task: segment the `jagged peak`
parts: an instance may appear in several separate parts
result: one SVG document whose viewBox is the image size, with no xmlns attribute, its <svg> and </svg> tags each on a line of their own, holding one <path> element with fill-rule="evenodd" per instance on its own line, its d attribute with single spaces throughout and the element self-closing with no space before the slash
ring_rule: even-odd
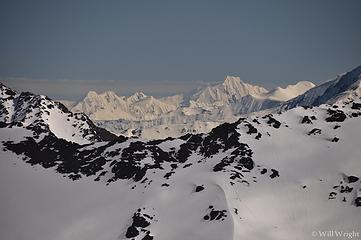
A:
<svg viewBox="0 0 361 240">
<path fill-rule="evenodd" d="M 240 77 L 233 76 L 229 75 L 227 75 L 224 80 L 224 84 L 223 82 L 224 85 L 236 84 L 240 84 L 240 83 L 244 84 L 244 83 L 240 78 Z"/>
<path fill-rule="evenodd" d="M 133 101 L 132 102 L 141 100 L 147 97 L 148 96 L 141 91 L 138 91 L 136 92 L 127 98 L 129 101 Z"/>
<path fill-rule="evenodd" d="M 263 87 L 256 85 L 251 84 L 246 82 L 242 80 L 238 77 L 227 75 L 222 85 L 223 85 L 224 89 L 230 94 L 234 95 L 235 94 L 240 94 L 240 96 L 244 96 L 249 94 L 257 96 L 264 93 L 268 92 L 268 90 Z"/>
<path fill-rule="evenodd" d="M 100 95 L 100 96 L 108 98 L 119 98 L 119 96 L 114 92 L 110 90 L 106 91 L 101 94 Z"/>
<path fill-rule="evenodd" d="M 110 90 L 104 92 L 101 94 L 108 95 L 116 95 L 116 93 L 114 91 Z"/>
<path fill-rule="evenodd" d="M 135 92 L 132 96 L 136 96 L 144 97 L 148 96 L 141 91 L 139 91 Z"/>
<path fill-rule="evenodd" d="M 0 95 L 1 97 L 10 96 L 14 96 L 16 93 L 17 92 L 8 87 L 4 84 L 1 81 L 0 83 Z"/>
<path fill-rule="evenodd" d="M 0 87 L 2 88 L 3 87 L 7 88 L 6 85 L 4 85 L 1 81 L 0 83 Z"/>
<path fill-rule="evenodd" d="M 86 97 L 90 97 L 91 98 L 99 96 L 97 93 L 97 92 L 91 90 L 91 91 L 88 92 L 86 96 Z"/>
</svg>

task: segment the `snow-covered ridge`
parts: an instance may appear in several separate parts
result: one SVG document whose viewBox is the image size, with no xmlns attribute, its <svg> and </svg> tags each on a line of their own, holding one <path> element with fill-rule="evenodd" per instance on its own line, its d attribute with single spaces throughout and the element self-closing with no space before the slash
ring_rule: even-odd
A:
<svg viewBox="0 0 361 240">
<path fill-rule="evenodd" d="M 243 81 L 238 77 L 226 76 L 223 82 L 210 85 L 195 90 L 189 93 L 185 93 L 161 98 L 158 99 L 152 96 L 148 96 L 141 92 L 138 92 L 128 97 L 116 95 L 114 92 L 110 91 L 99 94 L 93 91 L 89 92 L 84 99 L 70 109 L 74 112 L 83 112 L 89 116 L 99 126 L 103 127 L 117 134 L 133 135 L 132 132 L 136 133 L 135 135 L 147 138 L 155 138 L 171 136 L 176 137 L 188 132 L 191 133 L 204 133 L 209 131 L 213 127 L 223 122 L 230 121 L 235 121 L 239 115 L 246 114 L 276 107 L 285 101 L 297 96 L 314 86 L 311 82 L 302 81 L 294 85 L 289 85 L 285 89 L 279 88 L 269 91 L 263 87 L 250 84 Z"/>
<path fill-rule="evenodd" d="M 37 95 L 27 92 L 17 93 L 4 85 L 0 83 L 0 121 L 1 125 L 10 128 L 16 126 L 36 130 L 38 134 L 49 131 L 57 137 L 73 142 L 81 144 L 88 143 L 95 141 L 108 140 L 115 137 L 114 135 L 94 125 L 90 119 L 84 113 L 71 113 L 66 107 L 60 103 L 53 101 L 47 97 L 42 95 Z"/>
<path fill-rule="evenodd" d="M 295 98 L 290 100 L 284 104 L 283 108 L 288 109 L 293 108 L 297 106 L 316 106 L 325 103 L 334 103 L 338 101 L 348 101 L 361 96 L 361 66 L 360 66 L 344 74 L 338 76 L 334 79 L 328 81 L 324 83 L 309 90 Z"/>
<path fill-rule="evenodd" d="M 71 110 L 74 112 L 82 112 L 88 115 L 91 119 L 98 120 L 115 120 L 119 119 L 128 120 L 150 120 L 156 117 L 175 110 L 175 106 L 161 101 L 151 96 L 146 96 L 143 92 L 138 92 L 128 97 L 119 97 L 113 91 L 109 91 L 99 94 L 91 90 L 84 99 L 76 104 Z"/>
<path fill-rule="evenodd" d="M 239 77 L 227 76 L 222 84 L 214 84 L 201 89 L 191 96 L 189 103 L 189 107 L 205 107 L 220 106 L 224 105 L 229 104 L 233 101 L 238 100 L 243 97 L 250 95 L 256 97 L 268 92 L 265 88 L 247 83 L 241 80 Z"/>
<path fill-rule="evenodd" d="M 276 88 L 267 93 L 263 96 L 272 100 L 285 101 L 289 100 L 295 97 L 304 93 L 315 86 L 316 85 L 311 82 L 307 81 L 301 81 L 293 85 L 289 85 L 285 88 L 279 87 Z"/>
<path fill-rule="evenodd" d="M 302 81 L 294 85 L 290 85 L 285 88 L 277 88 L 269 92 L 265 88 L 244 82 L 239 77 L 227 76 L 223 83 L 214 84 L 196 90 L 190 93 L 186 93 L 165 97 L 158 99 L 152 96 L 148 96 L 141 92 L 137 92 L 128 97 L 116 95 L 113 91 L 109 91 L 99 94 L 93 91 L 88 92 L 85 98 L 70 109 L 74 112 L 85 112 L 91 119 L 98 120 L 131 120 L 129 121 L 152 120 L 171 112 L 179 108 L 205 109 L 206 110 L 218 108 L 226 105 L 231 106 L 244 97 L 256 98 L 258 102 L 263 100 L 276 101 L 284 101 L 295 97 L 313 87 L 315 85 L 309 82 Z M 235 112 L 232 114 L 239 114 L 256 111 L 260 109 L 251 107 L 243 112 Z"/>
</svg>

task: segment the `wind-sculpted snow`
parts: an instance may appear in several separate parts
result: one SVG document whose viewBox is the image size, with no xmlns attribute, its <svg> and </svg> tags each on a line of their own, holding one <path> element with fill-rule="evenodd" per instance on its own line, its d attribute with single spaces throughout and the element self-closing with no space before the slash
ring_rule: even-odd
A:
<svg viewBox="0 0 361 240">
<path fill-rule="evenodd" d="M 241 118 L 234 122 L 222 124 L 203 134 L 187 134 L 180 137 L 151 140 L 119 136 L 108 141 L 98 141 L 74 142 L 58 136 L 40 123 L 27 125 L 23 121 L 2 123 L 0 130 L 1 142 L 0 180 L 1 200 L 0 235 L 3 239 L 28 239 L 32 240 L 53 239 L 125 239 L 147 240 L 158 239 L 224 239 L 228 240 L 243 239 L 269 240 L 284 239 L 312 239 L 312 231 L 335 229 L 358 232 L 361 213 L 361 184 L 360 143 L 361 99 L 356 98 L 347 102 L 330 105 L 326 104 L 315 107 L 298 107 L 284 112 Z M 27 119 L 21 111 L 17 111 L 20 119 Z"/>
</svg>

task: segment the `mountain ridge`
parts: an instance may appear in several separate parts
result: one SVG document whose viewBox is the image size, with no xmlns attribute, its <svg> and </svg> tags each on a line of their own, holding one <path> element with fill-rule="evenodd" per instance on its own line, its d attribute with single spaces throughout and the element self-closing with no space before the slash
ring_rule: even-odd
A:
<svg viewBox="0 0 361 240">
<path fill-rule="evenodd" d="M 351 100 L 311 107 L 301 106 L 285 111 L 269 114 L 239 118 L 234 123 L 224 123 L 203 134 L 188 134 L 175 138 L 148 140 L 120 136 L 109 141 L 74 142 L 53 134 L 50 128 L 44 128 L 42 132 L 25 124 L 0 124 L 0 170 L 1 202 L 11 214 L 7 220 L 9 225 L 0 225 L 0 230 L 9 240 L 17 237 L 19 232 L 29 240 L 62 239 L 67 236 L 91 240 L 96 239 L 115 240 L 219 239 L 232 240 L 247 238 L 262 240 L 292 239 L 296 234 L 299 239 L 309 239 L 314 229 L 347 229 L 358 231 L 361 205 L 361 167 L 359 163 L 361 134 L 359 126 L 361 118 L 361 97 L 355 97 Z M 18 97 L 10 89 L 2 88 L 0 106 L 8 106 L 8 102 Z M 16 109 L 29 109 L 28 101 L 19 101 Z M 35 97 L 24 92 L 23 97 L 30 100 Z M 11 188 L 7 187 L 11 181 Z"/>
<path fill-rule="evenodd" d="M 18 93 L 12 90 L 1 83 L 0 86 L 0 122 L 3 127 L 8 127 L 17 126 L 35 130 L 40 136 L 41 133 L 49 131 L 59 138 L 78 143 L 90 143 L 96 141 L 101 141 L 115 138 L 116 136 L 104 129 L 97 127 L 84 113 L 73 113 L 67 109 L 64 105 L 49 98 L 43 95 L 38 95 L 28 92 L 24 92 Z"/>
<path fill-rule="evenodd" d="M 127 136 L 132 136 L 134 132 L 138 136 L 148 138 L 152 135 L 156 138 L 170 136 L 179 136 L 187 132 L 193 133 L 197 132 L 202 133 L 210 131 L 212 127 L 226 121 L 233 121 L 240 115 L 276 107 L 280 105 L 287 99 L 291 98 L 300 94 L 314 86 L 312 83 L 303 81 L 297 84 L 288 86 L 284 89 L 280 88 L 273 91 L 269 91 L 261 86 L 253 85 L 242 80 L 239 77 L 227 76 L 222 83 L 214 83 L 204 87 L 196 89 L 188 93 L 180 94 L 159 98 L 148 96 L 141 92 L 137 92 L 130 96 L 117 96 L 114 92 L 97 94 L 93 92 L 70 109 L 75 112 L 85 112 L 99 126 L 104 128 L 116 134 L 124 134 Z"/>
<path fill-rule="evenodd" d="M 281 107 L 284 109 L 289 109 L 293 108 L 297 106 L 316 106 L 325 103 L 334 103 L 338 101 L 338 100 L 343 101 L 361 96 L 361 88 L 360 84 L 361 80 L 361 65 L 351 70 L 319 85 L 309 90 L 295 98 L 288 101 Z"/>
<path fill-rule="evenodd" d="M 182 105 L 190 107 L 195 105 L 196 107 L 211 106 L 215 103 L 217 106 L 217 102 L 222 102 L 222 106 L 234 98 L 238 100 L 242 97 L 249 95 L 253 97 L 268 98 L 267 94 L 269 91 L 262 87 L 244 82 L 239 77 L 227 76 L 226 77 L 223 83 L 217 83 L 192 91 L 194 92 L 188 100 L 181 98 L 186 98 L 183 93 L 164 97 L 158 99 L 154 97 L 152 97 L 166 104 L 173 105 L 177 108 L 183 101 Z M 84 100 L 78 102 L 77 105 L 72 108 L 73 111 L 78 112 L 82 110 L 86 113 L 91 116 L 95 110 L 92 112 L 79 106 L 82 102 L 86 101 L 88 97 L 96 99 L 96 98 L 103 97 L 109 93 L 113 96 L 129 102 L 127 103 L 133 103 L 152 96 L 146 96 L 143 92 L 139 91 L 128 97 L 123 96 L 119 96 L 110 90 L 99 94 L 94 91 L 89 91 Z M 310 83 L 302 89 L 299 89 L 299 93 L 314 86 L 311 82 L 306 83 Z M 290 85 L 285 88 L 286 91 L 293 86 L 297 86 L 301 83 L 305 83 L 306 81 L 300 81 L 294 85 Z M 271 100 L 284 101 L 276 96 L 272 96 Z M 101 119 L 98 117 L 94 117 L 93 120 L 118 120 L 116 119 Z M 171 98 L 178 100 L 168 102 L 166 100 Z M 290 93 L 291 97 L 298 96 L 294 93 Z M 123 120 L 131 120 L 126 117 L 122 117 Z M 158 116 L 158 113 L 154 114 Z"/>
</svg>

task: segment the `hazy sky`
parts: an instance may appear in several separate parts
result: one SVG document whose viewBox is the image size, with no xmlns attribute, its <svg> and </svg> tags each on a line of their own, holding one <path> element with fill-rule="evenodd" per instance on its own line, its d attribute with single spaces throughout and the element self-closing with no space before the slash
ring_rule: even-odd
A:
<svg viewBox="0 0 361 240">
<path fill-rule="evenodd" d="M 103 1 L 81 0 L 63 0 L 59 1 L 45 0 L 1 0 L 0 8 L 0 76 L 4 82 L 21 90 L 32 85 L 32 91 L 48 94 L 52 97 L 78 99 L 91 87 L 98 91 L 114 88 L 118 93 L 127 94 L 137 89 L 153 94 L 162 95 L 192 88 L 202 82 L 222 81 L 225 75 L 236 75 L 247 81 L 270 88 L 278 85 L 282 86 L 302 80 L 310 80 L 318 83 L 351 69 L 361 64 L 361 0 L 314 0 L 292 1 L 288 0 L 208 1 L 141 1 L 109 0 Z"/>
</svg>

